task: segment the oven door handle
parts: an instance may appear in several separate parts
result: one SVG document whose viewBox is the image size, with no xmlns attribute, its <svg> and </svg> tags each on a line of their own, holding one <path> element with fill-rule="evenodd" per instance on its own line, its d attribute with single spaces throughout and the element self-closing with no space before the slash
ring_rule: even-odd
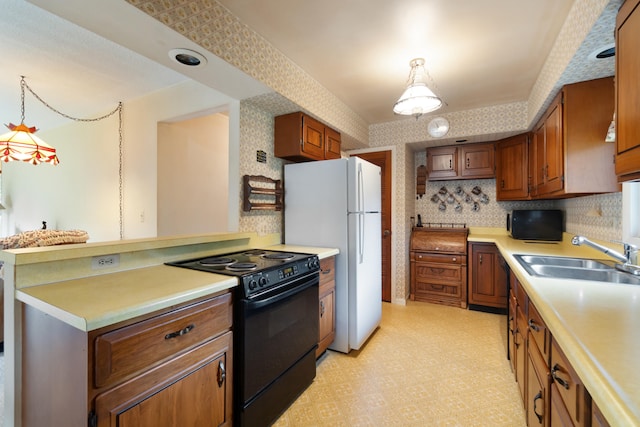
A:
<svg viewBox="0 0 640 427">
<path fill-rule="evenodd" d="M 246 300 L 246 305 L 248 309 L 258 309 L 268 305 L 273 304 L 297 294 L 315 285 L 319 285 L 319 279 L 317 274 L 316 277 L 312 279 L 307 279 L 305 282 L 285 291 L 263 299 L 256 299 L 254 300 L 250 299 Z"/>
</svg>

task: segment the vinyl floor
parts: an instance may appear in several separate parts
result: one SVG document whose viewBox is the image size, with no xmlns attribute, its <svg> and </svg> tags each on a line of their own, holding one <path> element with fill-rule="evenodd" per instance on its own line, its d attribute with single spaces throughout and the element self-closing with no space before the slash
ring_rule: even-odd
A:
<svg viewBox="0 0 640 427">
<path fill-rule="evenodd" d="M 506 356 L 506 316 L 426 303 L 409 301 L 405 306 L 384 303 L 381 325 L 360 351 L 352 351 L 347 355 L 329 350 L 317 361 L 317 376 L 313 383 L 288 409 L 275 423 L 275 427 L 350 426 L 455 426 L 526 427 L 523 404 Z"/>
</svg>

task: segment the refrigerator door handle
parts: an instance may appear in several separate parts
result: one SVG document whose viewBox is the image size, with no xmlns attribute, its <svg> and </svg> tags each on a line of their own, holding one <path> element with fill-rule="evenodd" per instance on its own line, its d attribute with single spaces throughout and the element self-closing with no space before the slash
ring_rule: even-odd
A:
<svg viewBox="0 0 640 427">
<path fill-rule="evenodd" d="M 363 177 L 362 164 L 358 162 L 358 184 L 357 182 L 358 188 L 358 205 L 357 209 L 359 213 L 364 211 L 365 204 L 364 185 Z"/>
<path fill-rule="evenodd" d="M 364 260 L 365 228 L 365 219 L 366 215 L 363 214 L 365 213 L 359 213 L 360 218 L 359 225 L 359 240 L 360 238 L 359 247 L 359 264 L 362 264 Z"/>
</svg>

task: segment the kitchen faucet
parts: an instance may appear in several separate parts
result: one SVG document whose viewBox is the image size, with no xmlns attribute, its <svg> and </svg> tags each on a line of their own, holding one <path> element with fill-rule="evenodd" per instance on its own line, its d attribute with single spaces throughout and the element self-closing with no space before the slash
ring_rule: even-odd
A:
<svg viewBox="0 0 640 427">
<path fill-rule="evenodd" d="M 594 242 L 583 236 L 576 235 L 572 239 L 572 244 L 578 246 L 584 244 L 602 252 L 614 258 L 623 264 L 616 264 L 616 268 L 623 271 L 631 273 L 635 275 L 640 275 L 640 266 L 638 266 L 638 249 L 636 246 L 623 242 L 624 254 L 622 254 L 614 250 Z"/>
</svg>

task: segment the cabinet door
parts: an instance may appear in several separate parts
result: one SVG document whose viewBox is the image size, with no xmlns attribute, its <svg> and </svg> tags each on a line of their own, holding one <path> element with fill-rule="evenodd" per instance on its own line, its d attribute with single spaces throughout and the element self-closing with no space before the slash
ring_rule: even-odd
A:
<svg viewBox="0 0 640 427">
<path fill-rule="evenodd" d="M 545 181 L 543 187 L 539 194 L 546 194 L 561 190 L 564 184 L 563 136 L 562 131 L 562 106 L 560 97 L 552 108 L 545 122 L 545 158 L 546 162 L 545 171 Z"/>
<path fill-rule="evenodd" d="M 500 255 L 498 249 L 494 244 L 480 243 L 470 243 L 471 259 L 469 299 L 470 304 L 484 305 L 503 309 L 507 307 L 506 272 L 500 262 Z"/>
<path fill-rule="evenodd" d="M 640 177 L 640 89 L 638 85 L 638 75 L 640 75 L 640 54 L 638 50 L 638 41 L 640 37 L 640 0 L 627 0 L 622 6 L 618 14 L 616 25 L 616 68 L 615 72 L 616 98 L 616 174 L 624 180 Z"/>
<path fill-rule="evenodd" d="M 527 400 L 526 404 L 527 418 L 527 423 L 529 427 L 540 426 L 549 427 L 550 423 L 549 404 L 549 381 L 550 377 L 548 367 L 535 347 L 529 345 L 528 354 L 527 379 Z"/>
<path fill-rule="evenodd" d="M 324 137 L 324 130 L 325 128 L 323 124 L 312 118 L 307 116 L 302 116 L 302 122 L 303 136 L 301 152 L 306 155 L 317 160 L 323 160 L 325 156 Z"/>
<path fill-rule="evenodd" d="M 449 179 L 458 176 L 457 151 L 457 147 L 448 147 L 436 147 L 427 149 L 427 162 L 428 180 Z"/>
<path fill-rule="evenodd" d="M 461 157 L 460 176 L 466 178 L 491 178 L 495 177 L 495 147 L 492 142 L 487 144 L 473 144 L 460 146 Z"/>
<path fill-rule="evenodd" d="M 496 196 L 497 200 L 524 200 L 528 198 L 529 194 L 529 190 L 528 186 L 529 182 L 529 134 L 522 134 L 496 142 Z"/>
<path fill-rule="evenodd" d="M 337 159 L 341 158 L 341 135 L 336 131 L 330 128 L 326 127 L 324 129 L 325 136 L 324 143 L 324 150 L 325 148 L 324 157 L 326 159 Z"/>
<path fill-rule="evenodd" d="M 232 355 L 231 350 L 232 334 L 228 332 L 220 337 L 202 345 L 97 396 L 95 400 L 95 410 L 98 427 L 118 426 L 123 427 L 171 427 L 180 425 L 191 426 L 209 426 L 232 425 Z"/>
<path fill-rule="evenodd" d="M 319 334 L 318 347 L 316 351 L 316 357 L 319 357 L 335 339 L 335 257 L 320 259 L 319 308 Z"/>
<path fill-rule="evenodd" d="M 535 129 L 533 136 L 533 141 L 530 148 L 530 163 L 531 169 L 530 173 L 531 181 L 530 194 L 536 197 L 539 193 L 545 180 L 546 159 L 545 158 L 545 129 L 544 122 Z"/>
</svg>

